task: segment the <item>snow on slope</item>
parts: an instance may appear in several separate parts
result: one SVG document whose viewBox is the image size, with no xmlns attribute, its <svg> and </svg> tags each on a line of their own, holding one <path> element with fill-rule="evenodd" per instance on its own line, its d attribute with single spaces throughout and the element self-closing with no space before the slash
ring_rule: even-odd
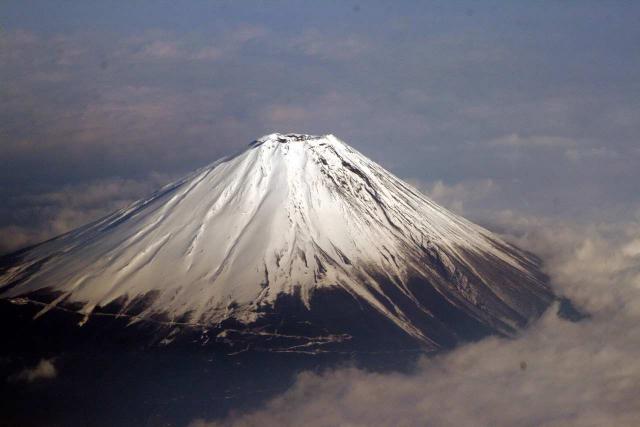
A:
<svg viewBox="0 0 640 427">
<path fill-rule="evenodd" d="M 411 323 L 390 295 L 386 295 L 381 276 L 428 315 L 430 310 L 417 300 L 407 285 L 410 276 L 418 274 L 436 283 L 447 275 L 451 290 L 440 290 L 453 304 L 484 308 L 489 324 L 491 315 L 487 295 L 528 318 L 532 315 L 521 300 L 521 286 L 533 287 L 532 294 L 544 295 L 549 291 L 531 268 L 536 262 L 500 240 L 493 234 L 443 209 L 369 159 L 332 135 L 270 134 L 252 143 L 245 151 L 201 169 L 147 198 L 96 222 L 23 252 L 15 263 L 0 274 L 0 297 L 13 298 L 48 289 L 60 295 L 42 310 L 41 314 L 58 304 L 81 303 L 85 314 L 116 300 L 129 301 L 152 292 L 156 296 L 141 317 L 164 314 L 174 319 L 185 318 L 192 324 L 213 324 L 232 317 L 247 324 L 260 316 L 260 308 L 273 304 L 279 293 L 299 294 L 307 306 L 316 287 L 339 287 L 363 301 L 412 336 L 427 341 L 425 333 Z M 513 272 L 524 283 L 496 283 L 477 266 L 480 259 Z M 425 253 L 438 260 L 437 267 L 425 262 Z M 500 321 L 515 327 L 515 322 L 502 314 Z M 476 278 L 469 281 L 463 271 Z"/>
</svg>

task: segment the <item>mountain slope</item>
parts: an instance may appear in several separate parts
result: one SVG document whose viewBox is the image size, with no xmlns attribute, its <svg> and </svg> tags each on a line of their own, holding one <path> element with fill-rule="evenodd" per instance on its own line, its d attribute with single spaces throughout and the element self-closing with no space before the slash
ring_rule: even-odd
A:
<svg viewBox="0 0 640 427">
<path fill-rule="evenodd" d="M 145 199 L 98 221 L 0 261 L 0 296 L 18 302 L 35 301 L 43 304 L 36 318 L 57 307 L 73 308 L 88 318 L 108 305 L 117 306 L 117 313 L 136 321 L 155 319 L 209 329 L 231 320 L 239 329 L 269 326 L 264 319 L 296 305 L 296 320 L 305 323 L 341 311 L 339 324 L 358 317 L 359 311 L 381 318 L 395 330 L 429 348 L 446 346 L 465 336 L 465 326 L 508 335 L 538 316 L 553 298 L 535 259 L 502 241 L 493 234 L 443 209 L 390 173 L 332 135 L 271 134 L 252 143 L 247 150 L 199 170 Z M 322 327 L 328 333 L 350 333 L 348 325 Z M 315 311 L 323 316 L 304 317 Z"/>
</svg>

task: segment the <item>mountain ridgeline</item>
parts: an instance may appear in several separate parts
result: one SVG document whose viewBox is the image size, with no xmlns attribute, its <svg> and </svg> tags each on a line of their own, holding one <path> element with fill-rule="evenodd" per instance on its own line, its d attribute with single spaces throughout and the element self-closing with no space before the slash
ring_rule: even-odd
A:
<svg viewBox="0 0 640 427">
<path fill-rule="evenodd" d="M 441 207 L 333 135 L 271 134 L 254 141 L 242 152 L 209 165 L 118 212 L 56 238 L 0 259 L 0 299 L 25 314 L 25 322 L 60 322 L 73 335 L 109 340 L 118 335 L 153 346 L 213 346 L 231 354 L 251 350 L 310 353 L 359 350 L 368 351 L 408 349 L 441 350 L 491 334 L 511 336 L 537 318 L 555 298 L 535 257 L 512 246 L 490 232 Z"/>
</svg>

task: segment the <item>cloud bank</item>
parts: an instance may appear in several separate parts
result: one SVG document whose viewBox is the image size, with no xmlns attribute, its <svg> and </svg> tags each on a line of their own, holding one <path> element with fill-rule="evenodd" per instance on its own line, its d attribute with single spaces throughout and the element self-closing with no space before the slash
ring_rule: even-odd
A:
<svg viewBox="0 0 640 427">
<path fill-rule="evenodd" d="M 52 379 L 57 377 L 57 370 L 52 360 L 46 359 L 41 359 L 37 365 L 31 368 L 27 368 L 9 378 L 10 381 L 15 382 L 23 382 L 32 383 L 39 380 Z"/>
<path fill-rule="evenodd" d="M 329 371 L 322 374 L 302 373 L 293 387 L 258 410 L 213 422 L 195 420 L 190 427 L 221 426 L 288 425 L 325 426 L 439 426 L 462 425 L 487 426 L 571 426 L 634 425 L 640 417 L 640 405 L 637 398 L 640 392 L 640 334 L 637 326 L 640 321 L 640 222 L 602 225 L 570 225 L 544 220 L 518 217 L 507 211 L 497 217 L 503 227 L 518 230 L 511 238 L 526 248 L 535 250 L 545 258 L 547 270 L 559 291 L 572 299 L 591 314 L 590 318 L 577 323 L 568 322 L 557 317 L 555 308 L 551 309 L 532 327 L 513 340 L 490 338 L 464 346 L 445 355 L 420 361 L 412 374 L 369 372 L 352 368 Z"/>
<path fill-rule="evenodd" d="M 7 197 L 4 204 L 0 209 L 0 222 L 8 222 L 5 226 L 0 223 L 0 255 L 31 245 L 36 244 L 91 222 L 124 207 L 141 198 L 149 195 L 173 178 L 166 175 L 152 174 L 147 177 L 139 179 L 110 178 L 87 183 L 68 185 L 55 190 Z"/>
</svg>

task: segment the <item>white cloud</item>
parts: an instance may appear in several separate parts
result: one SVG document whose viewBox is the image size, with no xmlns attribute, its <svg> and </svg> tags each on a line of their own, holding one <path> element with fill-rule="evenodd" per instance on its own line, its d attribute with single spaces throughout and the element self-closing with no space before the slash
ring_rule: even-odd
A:
<svg viewBox="0 0 640 427">
<path fill-rule="evenodd" d="M 516 133 L 512 133 L 492 140 L 488 143 L 494 146 L 527 147 L 572 147 L 577 144 L 575 140 L 570 138 L 555 136 L 538 135 L 536 136 L 522 136 Z"/>
<path fill-rule="evenodd" d="M 214 36 L 215 43 L 211 44 L 210 40 L 203 40 L 194 35 L 182 36 L 172 32 L 155 30 L 145 32 L 119 41 L 119 49 L 115 51 L 114 56 L 125 61 L 144 61 L 148 60 L 169 62 L 198 61 L 213 61 L 236 54 L 245 44 L 263 39 L 268 32 L 265 28 L 245 24 L 230 28 Z"/>
<path fill-rule="evenodd" d="M 197 60 L 208 61 L 212 61 L 216 60 L 220 58 L 224 55 L 224 51 L 221 49 L 213 46 L 209 46 L 201 49 L 196 52 L 192 55 L 191 59 Z"/>
<path fill-rule="evenodd" d="M 364 99 L 332 90 L 317 97 L 312 102 L 286 103 L 288 104 L 276 103 L 267 105 L 262 109 L 261 117 L 268 128 L 284 132 L 289 131 L 306 132 L 328 123 L 335 123 L 342 124 L 365 112 L 371 112 L 371 108 Z M 326 132 L 339 132 L 339 128 L 325 128 Z"/>
<path fill-rule="evenodd" d="M 464 214 L 464 203 L 471 203 L 479 201 L 485 198 L 499 190 L 498 184 L 492 179 L 483 179 L 483 180 L 460 182 L 455 184 L 448 184 L 440 180 L 431 183 L 427 183 L 417 180 L 409 180 L 410 183 L 437 203 L 459 214 Z"/>
<path fill-rule="evenodd" d="M 57 370 L 54 365 L 52 360 L 45 359 L 41 359 L 37 365 L 31 368 L 27 368 L 9 378 L 10 381 L 31 383 L 40 380 L 57 378 Z"/>
<path fill-rule="evenodd" d="M 307 30 L 301 35 L 291 40 L 289 48 L 294 51 L 298 51 L 308 56 L 331 60 L 350 60 L 368 53 L 371 49 L 369 43 L 362 38 L 351 34 L 343 37 L 336 37 L 323 31 L 315 30 Z"/>
<path fill-rule="evenodd" d="M 305 425 L 310 427 L 337 425 L 360 426 L 448 426 L 452 425 L 495 426 L 527 425 L 544 426 L 632 426 L 640 417 L 640 407 L 637 397 L 640 392 L 640 330 L 636 327 L 640 319 L 640 223 L 577 226 L 506 214 L 497 219 L 503 226 L 514 227 L 519 232 L 513 237 L 522 246 L 543 255 L 555 286 L 589 311 L 592 318 L 576 323 L 568 322 L 557 317 L 554 310 L 549 310 L 542 319 L 515 340 L 490 338 L 468 345 L 436 358 L 421 360 L 414 374 L 374 373 L 356 369 L 340 369 L 320 374 L 302 373 L 292 388 L 254 412 L 233 416 L 219 422 L 194 421 L 192 427 L 223 425 L 248 426 L 255 425 L 274 426 Z"/>
<path fill-rule="evenodd" d="M 177 58 L 180 54 L 179 46 L 176 42 L 166 41 L 154 41 L 144 47 L 144 48 L 140 55 L 154 58 L 167 59 L 172 59 Z"/>
<path fill-rule="evenodd" d="M 565 157 L 572 162 L 577 163 L 592 159 L 599 160 L 616 160 L 619 156 L 618 152 L 614 149 L 607 147 L 585 147 L 583 148 L 570 148 L 565 151 Z"/>
<path fill-rule="evenodd" d="M 243 44 L 252 41 L 264 38 L 265 36 L 269 34 L 269 30 L 262 26 L 258 25 L 246 24 L 247 23 L 236 26 L 238 27 L 232 29 L 229 33 L 229 40 L 230 40 L 239 44 Z"/>
<path fill-rule="evenodd" d="M 21 196 L 19 200 L 11 202 L 19 206 L 17 217 L 32 217 L 36 224 L 31 223 L 26 225 L 10 224 L 0 227 L 0 255 L 29 245 L 38 243 L 66 232 L 74 228 L 81 226 L 128 205 L 137 200 L 148 195 L 170 181 L 173 177 L 157 174 L 152 174 L 146 178 L 138 180 L 117 178 L 107 179 L 83 184 L 71 185 L 62 188 L 56 191 Z M 10 206 L 5 209 L 14 210 L 14 206 Z"/>
</svg>

